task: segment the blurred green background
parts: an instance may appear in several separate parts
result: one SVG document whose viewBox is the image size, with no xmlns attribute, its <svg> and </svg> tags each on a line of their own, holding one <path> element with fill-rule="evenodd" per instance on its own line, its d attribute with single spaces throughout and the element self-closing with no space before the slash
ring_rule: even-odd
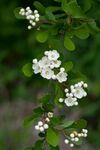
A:
<svg viewBox="0 0 100 150">
<path fill-rule="evenodd" d="M 47 47 L 45 45 L 43 51 L 43 47 L 34 42 L 34 31 L 27 31 L 27 22 L 20 20 L 16 19 L 13 12 L 16 7 L 23 6 L 21 7 L 31 6 L 33 9 L 33 0 L 21 1 L 15 0 L 0 0 L 0 150 L 22 150 L 26 146 L 32 145 L 34 141 L 34 136 L 32 136 L 33 132 L 33 127 L 30 129 L 25 129 L 22 124 L 25 116 L 31 114 L 33 108 L 38 102 L 36 101 L 43 91 L 47 91 L 45 87 L 44 90 L 42 84 L 47 85 L 48 82 L 38 76 L 34 75 L 30 78 L 26 78 L 22 72 L 22 66 L 27 63 L 32 61 L 32 59 L 38 55 L 40 55 L 45 51 Z M 83 148 L 83 150 L 100 150 L 100 137 L 99 139 L 100 131 L 100 99 L 99 101 L 100 93 L 100 33 L 96 33 L 95 35 L 91 35 L 87 40 L 81 40 L 77 39 L 75 40 L 77 47 L 76 52 L 68 52 L 63 49 L 63 53 L 67 54 L 65 56 L 65 61 L 69 60 L 73 61 L 74 65 L 74 69 L 77 70 L 86 75 L 87 81 L 89 85 L 89 92 L 88 96 L 86 100 L 81 102 L 79 108 L 73 110 L 70 115 L 73 117 L 73 115 L 76 111 L 76 116 L 80 116 L 88 120 L 88 124 L 89 134 L 87 142 Z M 96 0 L 89 14 L 95 18 L 99 27 L 100 27 L 100 4 L 99 0 Z M 40 0 L 45 4 L 43 5 L 48 5 L 53 4 L 53 1 Z M 79 149 L 82 150 L 82 148 Z"/>
</svg>

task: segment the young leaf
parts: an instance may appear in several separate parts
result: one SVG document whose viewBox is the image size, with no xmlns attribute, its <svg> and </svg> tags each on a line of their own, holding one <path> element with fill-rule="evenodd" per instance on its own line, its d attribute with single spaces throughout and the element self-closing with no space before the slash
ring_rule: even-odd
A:
<svg viewBox="0 0 100 150">
<path fill-rule="evenodd" d="M 43 43 L 47 41 L 48 39 L 48 32 L 46 31 L 39 31 L 36 36 L 36 38 L 38 42 Z"/>
<path fill-rule="evenodd" d="M 75 50 L 75 45 L 71 39 L 71 37 L 70 39 L 67 35 L 67 33 L 64 38 L 64 44 L 65 48 L 71 51 Z"/>
<path fill-rule="evenodd" d="M 50 127 L 47 131 L 47 135 L 46 139 L 48 143 L 49 144 L 53 146 L 54 147 L 58 145 L 59 143 L 59 135 L 51 128 Z"/>
<path fill-rule="evenodd" d="M 45 8 L 40 2 L 36 1 L 34 3 L 35 8 L 40 12 L 38 13 L 45 14 Z"/>
<path fill-rule="evenodd" d="M 28 63 L 24 65 L 22 69 L 22 73 L 23 72 L 25 76 L 30 77 L 32 76 L 33 72 L 32 68 L 32 64 L 30 63 Z"/>
</svg>

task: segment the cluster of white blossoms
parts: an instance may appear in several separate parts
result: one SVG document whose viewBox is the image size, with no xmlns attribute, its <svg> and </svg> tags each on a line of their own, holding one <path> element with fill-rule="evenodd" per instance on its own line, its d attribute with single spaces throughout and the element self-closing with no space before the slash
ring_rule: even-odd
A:
<svg viewBox="0 0 100 150">
<path fill-rule="evenodd" d="M 35 129 L 41 132 L 43 132 L 47 129 L 49 128 L 48 122 L 49 123 L 50 122 L 50 118 L 54 117 L 53 116 L 53 113 L 52 112 L 48 112 L 47 117 L 41 121 L 39 121 L 37 125 L 36 124 Z"/>
<path fill-rule="evenodd" d="M 29 22 L 30 26 L 29 24 L 28 27 L 29 30 L 33 28 L 32 27 L 36 26 L 37 22 L 40 20 L 40 16 L 38 12 L 38 10 L 34 10 L 34 12 L 29 8 L 31 7 L 26 7 L 26 9 L 22 8 L 20 10 L 19 14 L 26 17 L 26 18 Z"/>
<path fill-rule="evenodd" d="M 70 132 L 70 136 L 67 136 L 69 137 L 65 139 L 65 144 L 69 144 L 71 146 L 69 147 L 74 147 L 75 143 L 79 141 L 81 139 L 79 138 L 85 137 L 83 138 L 87 137 L 88 130 L 86 129 L 82 129 L 82 131 L 80 133 L 76 131 L 75 131 L 71 133 Z"/>
<path fill-rule="evenodd" d="M 33 69 L 35 74 L 40 73 L 43 78 L 57 80 L 61 83 L 66 81 L 67 79 L 67 73 L 66 73 L 64 68 L 62 67 L 58 70 L 60 70 L 59 72 L 55 74 L 54 70 L 55 68 L 59 68 L 61 64 L 61 61 L 57 59 L 61 56 L 60 55 L 57 51 L 58 50 L 51 50 L 49 51 L 45 51 L 44 53 L 45 57 L 44 55 L 39 61 L 37 59 L 33 59 L 33 63 L 32 68 Z"/>
<path fill-rule="evenodd" d="M 87 96 L 87 94 L 85 90 L 83 89 L 88 87 L 88 85 L 82 81 L 80 82 L 76 83 L 78 84 L 72 85 L 70 87 L 70 93 L 69 90 L 66 88 L 65 90 L 66 96 L 65 100 L 64 98 L 60 98 L 59 101 L 60 103 L 64 102 L 66 105 L 66 106 L 70 107 L 73 106 L 77 106 L 78 104 L 78 99 L 80 99 Z"/>
</svg>

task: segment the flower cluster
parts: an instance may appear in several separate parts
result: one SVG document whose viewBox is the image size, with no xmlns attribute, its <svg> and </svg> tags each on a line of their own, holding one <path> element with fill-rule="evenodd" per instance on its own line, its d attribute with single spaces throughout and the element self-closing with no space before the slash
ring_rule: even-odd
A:
<svg viewBox="0 0 100 150">
<path fill-rule="evenodd" d="M 69 147 L 74 147 L 75 143 L 79 141 L 81 139 L 79 138 L 86 137 L 87 137 L 88 130 L 86 129 L 82 129 L 82 131 L 80 133 L 76 131 L 75 131 L 69 134 L 71 135 L 66 137 L 68 138 L 65 139 L 65 144 L 69 144 L 71 146 Z"/>
<path fill-rule="evenodd" d="M 21 7 L 19 14 L 26 17 L 26 18 L 29 22 L 30 25 L 28 27 L 29 30 L 33 28 L 32 27 L 36 26 L 36 23 L 39 21 L 40 17 L 40 16 L 37 10 L 34 10 L 34 12 L 29 8 L 31 7 L 26 7 L 26 9 L 22 8 Z"/>
<path fill-rule="evenodd" d="M 61 67 L 59 72 L 56 74 L 55 74 L 54 70 L 55 68 L 59 68 L 61 64 L 61 61 L 57 59 L 61 56 L 60 55 L 56 50 L 51 50 L 53 51 L 45 51 L 44 53 L 45 57 L 44 55 L 39 61 L 37 59 L 33 59 L 33 63 L 32 68 L 33 69 L 35 74 L 40 73 L 43 78 L 57 80 L 55 79 L 59 80 L 57 81 L 61 83 L 66 81 L 67 79 L 67 73 L 66 73 L 64 68 L 62 67 Z"/>
<path fill-rule="evenodd" d="M 86 89 L 88 85 L 82 81 L 80 82 L 76 83 L 78 84 L 72 85 L 70 87 L 70 93 L 69 90 L 67 88 L 65 89 L 66 97 L 65 99 L 61 98 L 59 100 L 60 103 L 64 102 L 66 105 L 66 106 L 70 107 L 71 106 L 75 106 L 73 105 L 77 106 L 78 105 L 78 101 L 77 100 L 87 96 L 87 94 L 85 90 L 84 89 L 85 87 Z"/>
<path fill-rule="evenodd" d="M 45 130 L 49 128 L 48 122 L 49 123 L 50 122 L 50 118 L 54 117 L 53 116 L 53 114 L 54 113 L 50 112 L 46 115 L 48 116 L 44 119 L 43 117 L 43 120 L 38 122 L 38 123 L 35 127 L 35 129 L 41 131 L 39 132 L 44 132 Z"/>
</svg>

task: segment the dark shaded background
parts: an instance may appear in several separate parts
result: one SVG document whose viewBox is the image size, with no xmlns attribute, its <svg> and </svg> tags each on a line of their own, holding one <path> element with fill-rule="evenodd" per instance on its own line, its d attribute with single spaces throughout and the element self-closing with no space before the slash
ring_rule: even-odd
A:
<svg viewBox="0 0 100 150">
<path fill-rule="evenodd" d="M 26 78 L 21 71 L 22 67 L 25 63 L 31 62 L 34 57 L 39 53 L 43 53 L 43 50 L 34 43 L 33 32 L 27 31 L 27 22 L 20 20 L 16 19 L 13 12 L 15 8 L 21 6 L 25 7 L 29 5 L 29 6 L 33 7 L 33 1 L 27 0 L 28 1 L 9 0 L 11 1 L 5 0 L 0 0 L 0 150 L 22 150 L 24 146 L 33 144 L 35 137 L 31 134 L 33 134 L 33 127 L 29 129 L 25 129 L 22 124 L 24 117 L 31 113 L 34 106 L 38 103 L 37 99 L 46 88 L 43 89 L 42 84 L 47 85 L 47 81 L 46 81 L 38 76 L 33 75 L 31 78 Z M 89 86 L 89 93 L 87 99 L 81 102 L 79 108 L 75 108 L 72 112 L 68 112 L 68 116 L 76 118 L 81 117 L 87 119 L 88 123 L 89 135 L 87 141 L 84 145 L 80 150 L 100 150 L 100 137 L 99 139 L 100 131 L 100 99 L 99 101 L 100 93 L 100 33 L 96 33 L 95 35 L 91 35 L 87 40 L 82 40 L 76 39 L 77 50 L 73 53 L 64 51 L 66 54 L 65 60 L 72 60 L 74 64 L 74 68 L 82 73 L 86 75 Z M 94 17 L 97 21 L 97 25 L 100 26 L 100 22 L 99 18 L 100 14 L 100 2 L 97 0 L 89 13 L 89 15 Z M 49 3 L 53 4 L 53 1 L 45 1 L 41 0 L 45 5 L 49 5 Z"/>
</svg>

